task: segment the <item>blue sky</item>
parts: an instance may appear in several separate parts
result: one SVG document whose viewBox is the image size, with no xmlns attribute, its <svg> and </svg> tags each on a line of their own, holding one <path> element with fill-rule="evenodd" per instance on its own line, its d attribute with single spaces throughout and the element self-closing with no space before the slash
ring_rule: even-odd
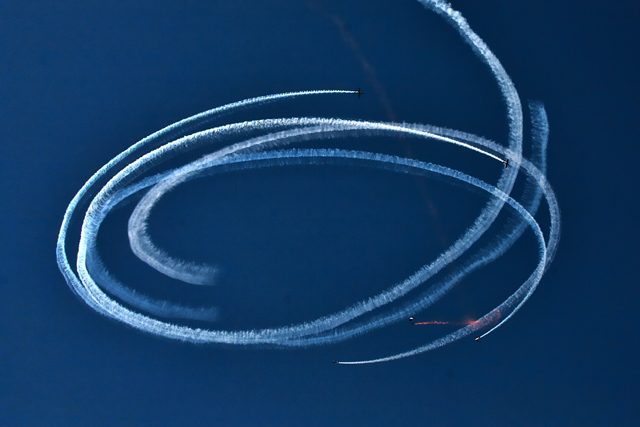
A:
<svg viewBox="0 0 640 427">
<path fill-rule="evenodd" d="M 640 293 L 633 280 L 638 217 L 635 119 L 638 115 L 638 4 L 622 1 L 614 9 L 603 2 L 452 2 L 500 59 L 523 99 L 543 100 L 549 116 L 548 176 L 557 194 L 562 212 L 562 236 L 557 257 L 532 298 L 508 323 L 477 345 L 470 337 L 433 352 L 385 364 L 352 367 L 331 365 L 331 359 L 376 357 L 411 348 L 451 330 L 396 325 L 355 340 L 327 346 L 288 350 L 188 345 L 144 334 L 96 314 L 72 294 L 55 264 L 55 242 L 65 208 L 77 190 L 101 165 L 136 141 L 169 124 L 206 109 L 253 96 L 297 90 L 363 88 L 363 97 L 307 99 L 270 106 L 232 119 L 303 115 L 426 123 L 478 134 L 504 144 L 507 126 L 503 103 L 491 74 L 443 20 L 414 1 L 233 1 L 200 2 L 6 2 L 0 5 L 0 94 L 1 193 L 2 201 L 0 293 L 0 425 L 155 425 L 441 425 L 634 425 L 638 417 L 638 353 L 632 307 Z M 184 255 L 218 259 L 226 271 L 214 296 L 167 286 L 166 292 L 187 303 L 209 298 L 221 309 L 221 325 L 232 328 L 271 326 L 321 316 L 401 279 L 453 242 L 482 206 L 482 196 L 444 182 L 348 167 L 317 168 L 293 167 L 235 173 L 195 182 L 159 206 L 150 226 L 161 243 Z M 458 320 L 481 315 L 507 295 L 536 265 L 531 235 L 500 263 L 473 276 L 432 311 L 420 313 L 421 320 Z M 100 248 L 113 270 L 148 291 L 147 272 L 127 250 L 125 207 L 106 222 Z M 399 139 L 394 149 L 449 163 L 489 179 L 498 177 L 471 156 L 444 146 L 427 147 Z M 381 147 L 386 141 L 354 140 L 357 147 Z"/>
</svg>

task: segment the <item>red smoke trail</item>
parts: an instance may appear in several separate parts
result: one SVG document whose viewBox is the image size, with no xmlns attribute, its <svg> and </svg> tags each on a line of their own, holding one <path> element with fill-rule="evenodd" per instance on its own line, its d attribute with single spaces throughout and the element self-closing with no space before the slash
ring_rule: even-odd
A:
<svg viewBox="0 0 640 427">
<path fill-rule="evenodd" d="M 488 315 L 484 319 L 461 321 L 463 322 L 436 321 L 415 322 L 414 325 L 444 325 L 463 326 L 472 325 L 477 327 L 478 329 L 487 325 L 492 324 L 498 321 L 501 317 L 501 313 L 499 310 L 495 309 Z"/>
</svg>

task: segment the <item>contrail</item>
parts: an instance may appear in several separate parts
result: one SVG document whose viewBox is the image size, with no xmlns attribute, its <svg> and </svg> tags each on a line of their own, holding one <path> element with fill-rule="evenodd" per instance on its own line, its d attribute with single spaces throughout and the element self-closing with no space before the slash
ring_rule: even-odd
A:
<svg viewBox="0 0 640 427">
<path fill-rule="evenodd" d="M 59 268 L 73 292 L 97 312 L 142 331 L 163 337 L 196 343 L 216 343 L 289 347 L 329 344 L 354 337 L 405 319 L 407 315 L 427 308 L 444 296 L 463 278 L 500 257 L 520 238 L 528 227 L 535 235 L 538 247 L 538 262 L 534 270 L 512 295 L 484 316 L 433 342 L 401 353 L 369 360 L 344 362 L 338 364 L 364 364 L 393 360 L 429 351 L 486 328 L 490 328 L 481 338 L 498 328 L 522 307 L 535 290 L 554 255 L 559 241 L 560 214 L 555 196 L 546 178 L 546 152 L 548 124 L 542 103 L 531 103 L 533 153 L 531 162 L 522 157 L 522 109 L 517 92 L 501 64 L 481 39 L 472 31 L 463 17 L 445 1 L 419 1 L 446 18 L 490 69 L 497 81 L 506 104 L 509 127 L 507 147 L 469 133 L 422 124 L 390 123 L 331 118 L 299 117 L 245 121 L 204 128 L 213 120 L 241 110 L 297 97 L 356 94 L 353 90 L 326 90 L 293 92 L 257 97 L 225 105 L 177 122 L 141 140 L 107 163 L 84 184 L 67 207 L 60 230 L 56 250 Z M 149 298 L 124 285 L 111 275 L 100 257 L 96 241 L 102 222 L 123 200 L 137 193 L 144 193 L 129 219 L 128 234 L 132 252 L 145 263 L 166 276 L 193 285 L 214 285 L 218 267 L 175 258 L 154 243 L 148 229 L 148 221 L 153 209 L 166 194 L 184 183 L 204 175 L 257 168 L 336 163 L 389 170 L 393 172 L 421 176 L 439 176 L 482 191 L 488 195 L 488 201 L 474 221 L 456 241 L 432 261 L 424 265 L 411 275 L 380 293 L 334 313 L 300 324 L 274 328 L 233 331 L 198 328 L 162 320 L 168 318 L 215 321 L 217 314 L 215 307 L 188 307 Z M 305 141 L 382 135 L 419 138 L 425 143 L 446 143 L 477 153 L 479 162 L 482 157 L 506 164 L 496 184 L 490 184 L 458 170 L 419 160 L 378 153 L 340 149 L 306 149 L 286 148 Z M 463 262 L 458 261 L 454 272 L 435 284 L 428 283 L 433 277 L 469 251 L 491 227 L 504 208 L 515 212 L 518 219 L 510 222 L 496 233 L 493 242 L 476 250 Z M 153 176 L 144 176 L 153 167 L 186 152 L 214 143 L 228 145 L 185 165 Z M 75 215 L 83 215 L 74 270 L 67 256 L 67 234 Z M 543 198 L 548 206 L 551 225 L 546 239 L 534 217 Z M 520 171 L 527 178 L 528 187 L 519 201 L 510 195 Z M 86 212 L 79 211 L 84 202 L 89 202 Z"/>
</svg>

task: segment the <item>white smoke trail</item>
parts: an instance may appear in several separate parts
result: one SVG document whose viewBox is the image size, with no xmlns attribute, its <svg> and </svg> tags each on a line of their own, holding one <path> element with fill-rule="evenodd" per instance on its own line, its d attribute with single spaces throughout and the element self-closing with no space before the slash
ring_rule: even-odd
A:
<svg viewBox="0 0 640 427">
<path fill-rule="evenodd" d="M 532 295 L 555 252 L 559 238 L 559 212 L 557 202 L 545 176 L 546 168 L 545 155 L 548 131 L 546 116 L 541 104 L 532 104 L 535 158 L 533 162 L 522 158 L 522 114 L 520 100 L 511 80 L 496 57 L 468 25 L 465 19 L 445 1 L 419 1 L 446 18 L 491 70 L 503 95 L 507 108 L 509 135 L 507 147 L 467 133 L 425 125 L 413 125 L 336 119 L 306 118 L 268 119 L 228 124 L 191 133 L 224 114 L 270 102 L 303 96 L 358 93 L 344 90 L 295 92 L 254 98 L 230 104 L 187 118 L 147 137 L 111 160 L 87 181 L 73 199 L 65 212 L 56 248 L 59 267 L 72 290 L 95 311 L 138 329 L 164 337 L 197 343 L 222 343 L 247 345 L 302 346 L 332 343 L 365 333 L 405 318 L 407 313 L 428 307 L 443 296 L 464 277 L 505 253 L 529 226 L 538 240 L 540 258 L 536 268 L 527 280 L 505 301 L 478 321 L 427 345 L 395 355 L 366 361 L 339 363 L 356 364 L 388 361 L 424 352 L 444 345 L 495 323 L 495 311 L 507 314 L 483 336 L 492 332 L 512 316 Z M 490 197 L 486 205 L 468 229 L 446 251 L 403 281 L 380 293 L 343 310 L 303 324 L 258 330 L 230 331 L 194 328 L 161 320 L 155 317 L 173 317 L 191 319 L 213 319 L 216 314 L 215 308 L 204 309 L 184 307 L 150 299 L 127 288 L 110 275 L 99 256 L 96 241 L 101 224 L 112 209 L 128 196 L 151 187 L 139 202 L 129 220 L 129 238 L 133 253 L 153 268 L 170 277 L 195 285 L 208 285 L 214 282 L 216 267 L 174 258 L 153 243 L 147 229 L 148 219 L 153 208 L 164 195 L 182 183 L 206 173 L 223 172 L 227 170 L 295 164 L 324 163 L 333 161 L 357 163 L 401 173 L 424 174 L 428 172 L 459 181 L 486 192 Z M 401 134 L 453 144 L 507 164 L 495 186 L 456 170 L 420 161 L 381 154 L 333 149 L 272 151 L 276 148 L 314 139 Z M 505 204 L 520 215 L 520 219 L 498 234 L 499 240 L 480 250 L 444 281 L 432 286 L 418 298 L 367 321 L 357 321 L 359 317 L 399 300 L 422 285 L 471 248 L 493 224 Z M 182 167 L 147 178 L 141 178 L 151 167 L 186 151 L 217 141 L 223 142 L 257 132 L 262 135 L 229 145 Z M 94 190 L 99 190 L 84 214 L 75 270 L 70 265 L 67 254 L 67 235 L 73 215 Z M 533 182 L 532 190 L 519 202 L 509 195 L 521 168 Z M 547 242 L 534 217 L 543 195 L 550 210 L 551 225 Z M 135 309 L 128 308 L 108 295 L 106 291 Z M 101 189 L 98 182 L 111 176 Z"/>
</svg>

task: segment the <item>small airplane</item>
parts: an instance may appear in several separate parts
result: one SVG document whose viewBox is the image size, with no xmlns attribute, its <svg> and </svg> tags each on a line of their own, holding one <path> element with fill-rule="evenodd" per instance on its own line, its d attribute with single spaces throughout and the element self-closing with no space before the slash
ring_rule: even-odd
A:
<svg viewBox="0 0 640 427">
<path fill-rule="evenodd" d="M 358 96 L 359 99 L 363 93 L 359 87 L 357 92 L 356 92 Z"/>
<path fill-rule="evenodd" d="M 479 341 L 480 337 L 476 337 L 475 340 L 477 343 Z"/>
<path fill-rule="evenodd" d="M 339 364 L 339 362 L 335 360 L 333 360 L 332 363 L 335 364 Z"/>
<path fill-rule="evenodd" d="M 509 164 L 509 159 L 506 159 L 505 164 L 505 168 L 507 168 Z"/>
<path fill-rule="evenodd" d="M 411 317 L 408 319 L 411 323 L 414 319 L 414 317 Z"/>
</svg>

